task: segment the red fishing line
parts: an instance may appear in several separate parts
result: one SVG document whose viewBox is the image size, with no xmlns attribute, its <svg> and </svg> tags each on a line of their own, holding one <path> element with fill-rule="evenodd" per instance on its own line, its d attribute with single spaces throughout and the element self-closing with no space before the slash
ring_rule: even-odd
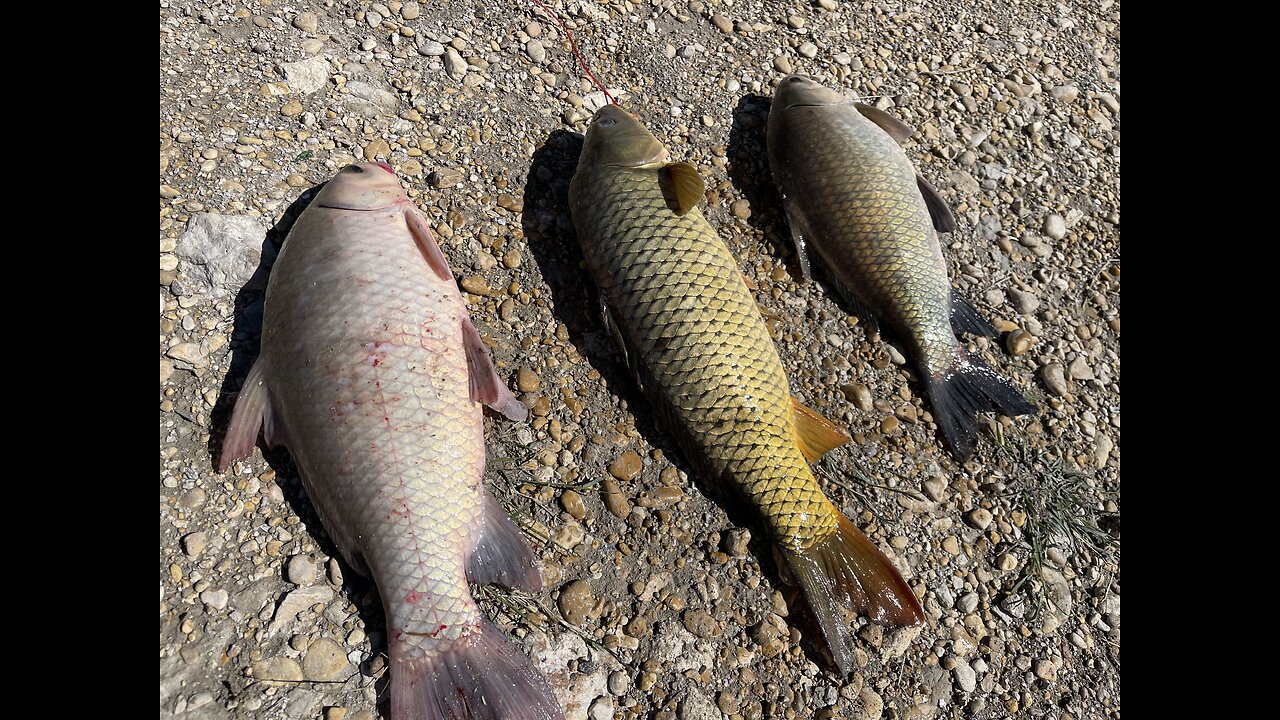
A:
<svg viewBox="0 0 1280 720">
<path fill-rule="evenodd" d="M 560 19 L 557 14 L 552 11 L 539 0 L 531 0 L 558 24 L 570 42 L 572 50 L 584 72 L 603 93 L 610 103 L 616 105 L 618 104 L 605 87 L 595 76 L 588 67 L 579 51 L 573 36 L 567 27 Z"/>
</svg>

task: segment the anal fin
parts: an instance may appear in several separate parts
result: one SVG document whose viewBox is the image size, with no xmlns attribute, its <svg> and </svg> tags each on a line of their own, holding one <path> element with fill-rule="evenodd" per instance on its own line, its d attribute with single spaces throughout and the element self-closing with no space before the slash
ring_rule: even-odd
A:
<svg viewBox="0 0 1280 720">
<path fill-rule="evenodd" d="M 483 516 L 483 530 L 468 560 L 466 571 L 468 581 L 479 584 L 495 583 L 508 587 L 532 592 L 542 588 L 541 575 L 530 546 L 519 529 L 507 513 L 488 491 L 484 491 Z"/>
</svg>

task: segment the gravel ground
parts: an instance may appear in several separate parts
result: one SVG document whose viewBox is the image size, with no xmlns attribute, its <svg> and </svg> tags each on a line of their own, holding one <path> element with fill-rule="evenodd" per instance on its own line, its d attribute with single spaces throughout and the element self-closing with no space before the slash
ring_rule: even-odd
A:
<svg viewBox="0 0 1280 720">
<path fill-rule="evenodd" d="M 219 476 L 211 464 L 235 394 L 257 350 L 263 283 L 275 251 L 314 187 L 355 158 L 390 162 L 431 220 L 500 368 L 533 412 L 527 424 L 487 418 L 491 489 L 536 538 L 547 588 L 531 597 L 482 588 L 483 603 L 537 660 L 573 719 L 1119 717 L 1119 5 L 1111 0 L 905 3 L 769 2 L 557 2 L 594 70 L 679 158 L 698 164 L 708 184 L 708 218 L 736 253 L 769 319 L 797 395 L 849 429 L 855 439 L 819 466 L 829 494 L 901 566 L 929 616 L 925 627 L 895 631 L 859 620 L 855 674 L 836 677 L 798 592 L 781 578 L 767 544 L 739 507 L 700 483 L 652 419 L 596 315 L 565 203 L 585 121 L 604 97 L 583 79 L 560 31 L 528 3 L 473 0 L 439 3 L 161 1 L 160 15 L 160 716 L 188 718 L 374 718 L 385 681 L 384 624 L 375 589 L 336 558 L 284 452 L 259 454 Z M 979 339 L 971 345 L 1042 407 L 1038 418 L 988 420 L 976 458 L 961 466 L 946 454 L 921 389 L 896 348 L 857 325 L 824 283 L 802 283 L 764 160 L 764 126 L 773 85 L 794 70 L 867 99 L 918 128 L 907 152 L 954 206 L 960 230 L 943 239 L 954 283 L 1005 331 L 1003 348 Z"/>
</svg>

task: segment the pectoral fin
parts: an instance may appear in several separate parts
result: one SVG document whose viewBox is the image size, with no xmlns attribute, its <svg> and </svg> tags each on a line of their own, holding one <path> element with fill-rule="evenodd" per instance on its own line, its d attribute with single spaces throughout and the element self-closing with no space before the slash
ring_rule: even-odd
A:
<svg viewBox="0 0 1280 720">
<path fill-rule="evenodd" d="M 623 333 L 616 320 L 611 309 L 603 298 L 600 298 L 600 308 L 602 322 L 615 342 L 623 358 L 624 362 L 628 367 L 639 390 L 643 393 L 644 387 L 638 363 L 638 352 Z"/>
<path fill-rule="evenodd" d="M 252 367 L 237 398 L 232 417 L 224 439 L 217 465 L 218 472 L 222 472 L 234 462 L 250 457 L 258 438 L 261 429 L 264 433 L 267 444 L 274 447 L 283 443 L 283 432 L 274 418 L 269 391 L 265 379 L 265 360 L 260 357 Z"/>
<path fill-rule="evenodd" d="M 668 198 L 668 202 L 674 212 L 679 216 L 683 216 L 704 200 L 705 192 L 705 185 L 697 170 L 692 164 L 685 162 L 667 164 L 662 168 L 664 190 Z"/>
<path fill-rule="evenodd" d="M 470 397 L 472 401 L 482 403 L 512 420 L 521 421 L 527 418 L 528 411 L 523 404 L 518 401 L 498 376 L 487 347 L 465 312 L 462 319 L 462 331 L 469 372 Z"/>
<path fill-rule="evenodd" d="M 857 110 L 865 117 L 877 125 L 901 145 L 907 141 L 914 133 L 914 129 L 909 125 L 880 109 L 861 103 L 854 103 Z"/>
<path fill-rule="evenodd" d="M 954 232 L 956 228 L 956 221 L 948 204 L 936 189 L 932 187 L 924 177 L 917 173 L 916 178 L 918 187 L 929 210 L 933 224 L 937 232 L 944 233 Z"/>
<path fill-rule="evenodd" d="M 815 462 L 829 451 L 850 441 L 850 436 L 824 416 L 803 404 L 793 396 L 792 400 L 794 423 L 797 444 L 809 462 Z"/>
<path fill-rule="evenodd" d="M 432 233 L 425 219 L 417 209 L 411 207 L 406 210 L 405 215 L 409 229 L 425 259 L 434 272 L 443 280 L 453 281 L 453 276 L 447 260 L 436 242 Z"/>
</svg>

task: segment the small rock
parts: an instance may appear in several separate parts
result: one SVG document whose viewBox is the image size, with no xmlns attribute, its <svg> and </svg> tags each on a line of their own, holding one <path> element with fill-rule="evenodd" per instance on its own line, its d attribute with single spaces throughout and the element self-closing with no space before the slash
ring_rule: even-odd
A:
<svg viewBox="0 0 1280 720">
<path fill-rule="evenodd" d="M 582 579 L 569 582 L 561 589 L 557 604 L 564 619 L 575 626 L 582 626 L 588 618 L 595 602 L 590 585 Z"/>
<path fill-rule="evenodd" d="M 707 611 L 699 609 L 689 609 L 684 612 L 682 619 L 685 627 L 696 636 L 705 639 L 717 637 L 722 633 L 722 627 Z"/>
<path fill-rule="evenodd" d="M 643 469 L 643 463 L 639 455 L 633 451 L 627 451 L 618 457 L 608 468 L 609 473 L 619 480 L 624 481 L 630 481 L 636 478 L 640 474 Z"/>
<path fill-rule="evenodd" d="M 285 76 L 286 82 L 291 90 L 304 94 L 310 94 L 324 87 L 329 79 L 329 64 L 324 58 L 318 56 L 290 63 L 285 63 L 281 66 Z"/>
<path fill-rule="evenodd" d="M 1038 309 L 1040 302 L 1034 294 L 1014 288 L 1009 288 L 1006 293 L 1010 301 L 1021 314 L 1026 315 L 1032 314 Z"/>
<path fill-rule="evenodd" d="M 293 620 L 303 611 L 318 603 L 325 603 L 333 598 L 333 590 L 326 585 L 314 585 L 289 592 L 280 603 L 276 610 L 275 615 L 269 627 L 269 632 L 274 632 Z"/>
<path fill-rule="evenodd" d="M 492 291 L 488 282 L 484 277 L 476 275 L 464 276 L 460 283 L 463 290 L 471 294 L 485 296 L 489 295 Z"/>
<path fill-rule="evenodd" d="M 203 553 L 207 545 L 207 540 L 206 533 L 201 531 L 188 534 L 182 539 L 182 543 L 184 551 L 188 556 L 193 558 L 197 557 Z"/>
<path fill-rule="evenodd" d="M 812 59 L 817 56 L 818 49 L 816 45 L 810 42 L 804 42 L 798 49 L 799 54 L 806 58 Z"/>
<path fill-rule="evenodd" d="M 462 172 L 449 168 L 441 168 L 432 172 L 428 179 L 429 183 L 436 189 L 452 188 L 464 182 L 465 176 Z"/>
<path fill-rule="evenodd" d="M 251 666 L 251 674 L 255 679 L 285 682 L 302 682 L 304 678 L 301 666 L 295 660 L 288 658 L 272 658 L 258 661 Z"/>
<path fill-rule="evenodd" d="M 299 586 L 312 584 L 317 575 L 317 565 L 314 559 L 307 555 L 294 555 L 288 562 L 286 566 L 286 577 L 289 582 Z"/>
<path fill-rule="evenodd" d="M 898 429 L 900 425 L 900 422 L 896 416 L 888 416 L 881 421 L 880 426 L 881 432 L 887 435 L 892 433 Z"/>
<path fill-rule="evenodd" d="M 525 52 L 533 62 L 540 64 L 545 60 L 546 54 L 544 46 L 539 40 L 531 39 L 525 44 Z"/>
<path fill-rule="evenodd" d="M 402 5 L 400 11 L 401 18 L 405 20 L 416 20 L 420 15 L 420 3 L 414 0 L 410 0 Z"/>
<path fill-rule="evenodd" d="M 300 12 L 292 19 L 292 25 L 298 29 L 308 33 L 314 33 L 318 27 L 318 18 L 316 14 L 312 12 Z"/>
<path fill-rule="evenodd" d="M 750 203 L 744 199 L 739 199 L 734 201 L 731 207 L 731 211 L 734 216 L 741 219 L 749 219 L 751 216 L 751 212 Z"/>
<path fill-rule="evenodd" d="M 174 360 L 185 363 L 193 367 L 203 367 L 208 363 L 208 359 L 200 347 L 198 343 L 180 343 L 168 349 L 167 355 Z"/>
<path fill-rule="evenodd" d="M 305 654 L 302 664 L 303 673 L 307 680 L 322 682 L 338 680 L 350 671 L 350 665 L 344 648 L 331 639 L 322 637 L 312 642 Z"/>
<path fill-rule="evenodd" d="M 434 41 L 425 41 L 417 47 L 420 55 L 431 57 L 437 57 L 445 54 L 445 48 L 441 43 Z"/>
<path fill-rule="evenodd" d="M 896 628 L 888 633 L 880 650 L 881 657 L 888 659 L 896 659 L 902 657 L 919 635 L 923 629 L 923 625 L 916 625 Z"/>
<path fill-rule="evenodd" d="M 1085 380 L 1094 379 L 1095 375 L 1089 366 L 1086 359 L 1083 355 L 1078 355 L 1068 366 L 1067 371 L 1072 378 L 1078 380 Z"/>
<path fill-rule="evenodd" d="M 725 534 L 724 541 L 724 551 L 732 557 L 739 558 L 747 556 L 751 534 L 749 530 L 745 528 L 735 528 L 730 530 Z"/>
<path fill-rule="evenodd" d="M 1025 354 L 1031 347 L 1034 343 L 1034 336 L 1020 328 L 1008 334 L 1006 338 L 1006 346 L 1010 354 L 1016 357 Z"/>
<path fill-rule="evenodd" d="M 620 489 L 616 481 L 611 477 L 605 477 L 601 484 L 602 498 L 607 509 L 617 517 L 624 519 L 628 517 L 631 511 L 631 505 L 627 497 Z"/>
<path fill-rule="evenodd" d="M 1054 87 L 1049 92 L 1050 96 L 1059 101 L 1066 103 L 1071 103 L 1075 101 L 1079 95 L 1079 90 L 1076 86 L 1067 84 Z"/>
<path fill-rule="evenodd" d="M 968 512 L 967 519 L 970 525 L 980 530 L 984 530 L 988 528 L 993 520 L 992 514 L 989 510 L 980 507 Z"/>
<path fill-rule="evenodd" d="M 966 615 L 973 612 L 977 607 L 979 602 L 979 598 L 977 594 L 973 592 L 969 592 L 959 597 L 956 603 L 956 609 L 961 613 Z"/>
<path fill-rule="evenodd" d="M 565 489 L 561 496 L 561 504 L 565 511 L 578 520 L 584 519 L 586 513 L 585 505 L 580 494 L 571 489 Z"/>
<path fill-rule="evenodd" d="M 859 383 L 847 386 L 843 390 L 845 397 L 852 402 L 860 410 L 868 411 L 874 408 L 871 392 L 867 386 Z"/>
<path fill-rule="evenodd" d="M 1065 219 L 1061 215 L 1055 214 L 1051 214 L 1045 218 L 1042 230 L 1045 235 L 1055 240 L 1060 240 L 1064 238 L 1067 232 L 1067 227 Z"/>
<path fill-rule="evenodd" d="M 732 22 L 722 15 L 716 12 L 711 19 L 712 23 L 722 32 L 726 34 L 732 34 L 733 26 Z"/>
<path fill-rule="evenodd" d="M 468 68 L 467 62 L 452 48 L 446 48 L 444 55 L 444 65 L 446 73 L 453 80 L 461 80 L 466 75 Z"/>
<path fill-rule="evenodd" d="M 291 98 L 283 105 L 280 112 L 284 117 L 295 117 L 302 114 L 306 108 L 296 99 Z"/>
<path fill-rule="evenodd" d="M 1058 396 L 1064 396 L 1068 394 L 1069 388 L 1066 377 L 1065 369 L 1061 363 L 1054 362 L 1046 365 L 1042 368 L 1042 377 L 1047 388 L 1054 394 Z"/>
<path fill-rule="evenodd" d="M 619 670 L 611 673 L 608 678 L 607 685 L 609 692 L 616 696 L 621 696 L 625 694 L 629 688 L 631 684 L 630 678 L 627 673 Z"/>
<path fill-rule="evenodd" d="M 390 147 L 386 140 L 379 138 L 375 138 L 364 148 L 363 155 L 366 161 L 373 162 L 379 158 L 388 156 L 390 153 Z"/>
<path fill-rule="evenodd" d="M 326 708 L 323 715 L 324 720 L 346 720 L 348 713 L 347 708 L 338 706 L 332 706 Z"/>
<path fill-rule="evenodd" d="M 793 70 L 791 61 L 784 54 L 774 57 L 773 64 L 777 71 L 786 74 L 791 74 Z"/>
<path fill-rule="evenodd" d="M 366 82 L 353 80 L 346 83 L 346 88 L 350 96 L 364 103 L 368 107 L 363 107 L 357 103 L 354 107 L 365 114 L 375 114 L 378 110 L 391 114 L 395 114 L 399 106 L 399 96 L 390 91 Z"/>
<path fill-rule="evenodd" d="M 1018 559 L 1015 554 L 1006 552 L 999 555 L 997 559 L 997 567 L 1002 571 L 1008 572 L 1014 570 L 1018 565 Z"/>
<path fill-rule="evenodd" d="M 202 602 L 214 610 L 220 611 L 226 608 L 229 598 L 227 591 L 223 589 L 211 589 L 200 593 L 199 597 Z"/>
<path fill-rule="evenodd" d="M 1106 467 L 1111 452 L 1115 444 L 1106 433 L 1098 433 L 1093 459 L 1095 468 L 1100 470 Z"/>
<path fill-rule="evenodd" d="M 683 700 L 680 704 L 677 716 L 679 720 L 720 720 L 721 715 L 713 702 L 705 694 L 695 687 L 690 687 L 687 691 Z"/>
<path fill-rule="evenodd" d="M 1057 673 L 1059 668 L 1057 663 L 1050 659 L 1042 659 L 1036 661 L 1033 668 L 1033 672 L 1037 678 L 1049 682 L 1056 680 Z"/>
<path fill-rule="evenodd" d="M 925 494 L 934 502 L 940 502 L 945 498 L 947 489 L 947 483 L 944 478 L 935 476 L 927 479 L 922 483 Z"/>
<path fill-rule="evenodd" d="M 558 530 L 552 538 L 554 544 L 567 551 L 571 551 L 585 539 L 585 531 L 581 524 L 574 521 L 569 521 L 563 527 Z"/>
<path fill-rule="evenodd" d="M 500 193 L 497 198 L 497 204 L 504 209 L 514 213 L 520 213 L 523 209 L 523 203 L 522 199 L 513 196 L 505 193 Z"/>
<path fill-rule="evenodd" d="M 966 693 L 973 692 L 976 687 L 976 674 L 973 668 L 967 663 L 961 661 L 956 663 L 952 671 L 955 679 L 955 684 L 961 690 Z"/>
</svg>

